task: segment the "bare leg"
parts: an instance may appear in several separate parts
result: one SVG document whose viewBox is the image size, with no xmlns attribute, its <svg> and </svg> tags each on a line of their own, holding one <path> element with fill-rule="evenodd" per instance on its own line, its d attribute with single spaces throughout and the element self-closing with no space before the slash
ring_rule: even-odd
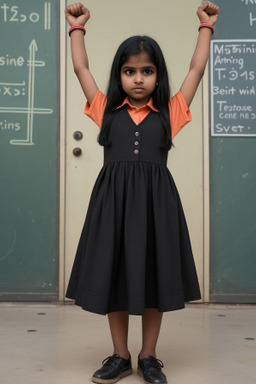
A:
<svg viewBox="0 0 256 384">
<path fill-rule="evenodd" d="M 113 343 L 114 350 L 114 354 L 119 354 L 122 358 L 127 359 L 129 358 L 128 341 L 128 333 L 129 317 L 128 312 L 113 312 L 108 314 L 108 317 L 111 334 Z"/>
<path fill-rule="evenodd" d="M 142 348 L 140 354 L 140 358 L 142 359 L 149 356 L 153 356 L 156 357 L 156 346 L 160 330 L 162 319 L 163 314 L 156 309 L 146 309 L 144 314 L 142 317 Z"/>
</svg>

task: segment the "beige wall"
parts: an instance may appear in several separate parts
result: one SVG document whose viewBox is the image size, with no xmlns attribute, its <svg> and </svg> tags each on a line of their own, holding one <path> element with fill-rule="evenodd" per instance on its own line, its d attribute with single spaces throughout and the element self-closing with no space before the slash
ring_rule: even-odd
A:
<svg viewBox="0 0 256 384">
<path fill-rule="evenodd" d="M 171 81 L 172 94 L 177 92 L 188 70 L 198 34 L 197 30 L 199 23 L 196 13 L 197 8 L 202 2 L 197 0 L 132 0 L 128 2 L 120 0 L 88 0 L 84 3 L 91 13 L 91 18 L 86 27 L 87 31 L 85 38 L 92 72 L 100 89 L 105 92 L 111 64 L 117 48 L 122 41 L 132 35 L 141 34 L 149 35 L 157 40 L 163 51 L 167 64 Z M 85 100 L 73 71 L 70 58 L 69 40 L 67 37 L 66 106 L 66 119 L 65 123 L 66 131 L 66 151 L 63 147 L 63 167 L 66 171 L 65 207 L 67 225 L 65 231 L 65 267 L 66 273 L 64 283 L 67 282 L 74 256 L 75 249 L 83 222 L 92 187 L 99 170 L 102 165 L 102 149 L 96 142 L 98 131 L 97 127 L 83 114 Z M 201 85 L 191 106 L 193 120 L 175 139 L 175 148 L 171 150 L 169 158 L 169 167 L 173 175 L 180 193 L 188 223 L 202 291 L 205 289 L 204 283 L 205 277 L 207 283 L 207 270 L 205 275 L 204 265 L 208 263 L 207 259 L 208 255 L 204 255 L 204 175 L 203 160 L 204 156 L 203 143 L 203 98 Z M 82 130 L 84 138 L 80 145 L 83 151 L 83 157 L 76 159 L 72 154 L 72 150 L 76 144 L 72 138 L 74 130 Z"/>
</svg>

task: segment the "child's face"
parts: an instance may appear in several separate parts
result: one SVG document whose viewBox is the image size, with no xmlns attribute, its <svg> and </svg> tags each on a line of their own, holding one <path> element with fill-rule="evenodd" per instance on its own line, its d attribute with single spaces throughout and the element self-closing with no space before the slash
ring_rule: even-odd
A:
<svg viewBox="0 0 256 384">
<path fill-rule="evenodd" d="M 130 58 L 122 65 L 120 77 L 121 79 L 121 84 L 124 91 L 128 96 L 131 104 L 136 107 L 140 107 L 146 104 L 149 100 L 156 86 L 157 80 L 157 68 L 151 61 L 148 54 L 146 52 L 142 52 L 139 54 L 128 57 Z"/>
</svg>

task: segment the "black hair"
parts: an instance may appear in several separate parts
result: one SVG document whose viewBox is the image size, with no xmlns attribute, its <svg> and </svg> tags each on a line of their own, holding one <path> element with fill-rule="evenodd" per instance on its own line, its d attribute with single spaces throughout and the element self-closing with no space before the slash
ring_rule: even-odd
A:
<svg viewBox="0 0 256 384">
<path fill-rule="evenodd" d="M 168 103 L 170 96 L 170 89 L 167 68 L 161 49 L 156 41 L 147 36 L 133 36 L 124 41 L 119 47 L 113 60 L 107 92 L 107 102 L 104 114 L 102 128 L 100 133 L 98 139 L 100 145 L 107 146 L 111 144 L 108 137 L 110 127 L 113 117 L 114 109 L 121 105 L 126 96 L 127 96 L 122 87 L 120 77 L 121 69 L 124 64 L 131 56 L 144 52 L 148 54 L 151 61 L 157 68 L 157 80 L 158 84 L 152 94 L 153 102 L 154 107 L 159 111 L 161 120 L 164 127 L 164 133 L 161 148 L 169 150 L 172 146 L 171 133 L 171 127 L 169 115 Z"/>
</svg>

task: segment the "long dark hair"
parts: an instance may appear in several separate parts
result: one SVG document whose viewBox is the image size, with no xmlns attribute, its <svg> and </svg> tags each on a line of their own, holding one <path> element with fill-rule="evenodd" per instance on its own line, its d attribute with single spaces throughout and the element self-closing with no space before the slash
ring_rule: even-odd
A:
<svg viewBox="0 0 256 384">
<path fill-rule="evenodd" d="M 154 107 L 159 111 L 161 120 L 164 127 L 164 133 L 161 148 L 169 150 L 172 146 L 171 133 L 171 127 L 169 115 L 168 103 L 170 96 L 170 89 L 167 68 L 162 52 L 157 42 L 151 38 L 146 36 L 133 36 L 123 42 L 118 49 L 114 58 L 111 70 L 107 93 L 107 102 L 104 114 L 102 128 L 98 138 L 99 144 L 105 146 L 111 145 L 109 138 L 109 131 L 112 120 L 113 119 L 114 109 L 121 105 L 126 96 L 127 96 L 122 87 L 120 77 L 121 69 L 124 64 L 129 58 L 131 56 L 144 52 L 148 54 L 151 61 L 157 68 L 157 80 L 158 84 L 155 89 L 152 95 Z"/>
</svg>

